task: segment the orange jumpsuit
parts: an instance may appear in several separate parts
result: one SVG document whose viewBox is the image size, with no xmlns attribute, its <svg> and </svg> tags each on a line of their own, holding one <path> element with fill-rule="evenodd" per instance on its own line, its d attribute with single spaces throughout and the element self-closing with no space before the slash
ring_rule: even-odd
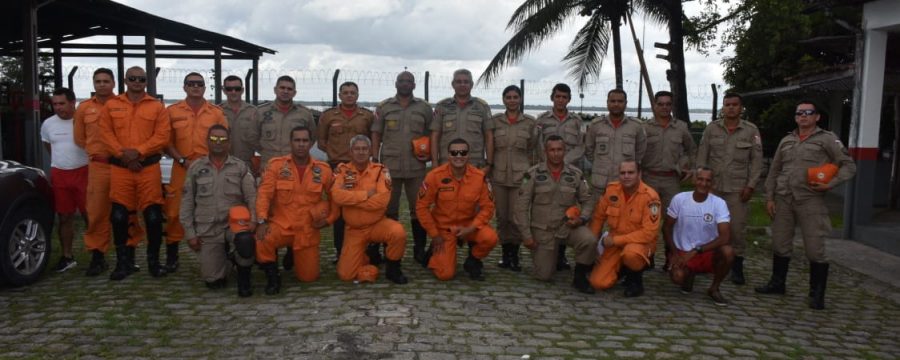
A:
<svg viewBox="0 0 900 360">
<path fill-rule="evenodd" d="M 624 264 L 631 271 L 642 271 L 649 263 L 650 259 L 655 251 L 657 236 L 660 227 L 661 207 L 658 193 L 641 181 L 636 192 L 626 199 L 621 182 L 615 181 L 608 184 L 606 191 L 595 207 L 590 227 L 595 237 L 599 235 L 604 224 L 608 224 L 614 245 L 606 247 L 594 267 L 589 279 L 592 286 L 598 289 L 608 289 L 616 283 L 620 266 Z"/>
<path fill-rule="evenodd" d="M 262 264 L 275 262 L 278 248 L 292 246 L 295 262 L 294 268 L 296 277 L 303 282 L 315 281 L 319 276 L 319 253 L 320 231 L 312 226 L 313 222 L 311 210 L 322 206 L 329 207 L 329 200 L 322 195 L 328 195 L 333 182 L 332 172 L 328 164 L 311 158 L 301 177 L 290 155 L 273 158 L 268 162 L 259 187 L 257 191 L 256 212 L 258 219 L 267 219 L 269 233 L 262 239 L 258 239 L 256 250 L 257 261 Z M 333 222 L 336 211 L 331 210 L 328 222 Z"/>
<path fill-rule="evenodd" d="M 100 124 L 102 140 L 107 152 L 118 159 L 123 155 L 122 150 L 126 148 L 136 149 L 140 154 L 139 159 L 143 160 L 150 156 L 159 155 L 170 139 L 171 129 L 169 117 L 162 102 L 147 94 L 135 104 L 131 102 L 125 93 L 108 100 L 100 113 Z M 143 167 L 139 172 L 133 172 L 124 167 L 110 166 L 110 200 L 123 206 L 130 211 L 142 211 L 150 205 L 163 205 L 160 166 L 158 162 Z"/>
<path fill-rule="evenodd" d="M 180 155 L 192 161 L 208 154 L 207 141 L 208 129 L 216 123 L 227 127 L 228 123 L 221 109 L 207 102 L 196 112 L 184 101 L 180 101 L 167 108 L 172 128 L 171 142 Z M 179 220 L 179 211 L 184 183 L 186 177 L 187 169 L 183 166 L 173 163 L 169 184 L 166 185 L 164 210 L 166 218 L 171 220 L 166 221 L 166 244 L 172 244 L 180 242 L 184 237 L 184 230 Z"/>
<path fill-rule="evenodd" d="M 100 114 L 104 105 L 98 101 L 95 96 L 80 103 L 74 117 L 74 141 L 88 153 L 90 159 L 88 171 L 87 197 L 86 202 L 88 223 L 84 234 L 85 250 L 90 251 L 96 250 L 105 254 L 109 248 L 111 236 L 110 213 L 111 209 L 110 192 L 110 172 L 109 155 L 104 146 L 100 135 L 101 129 L 99 123 Z M 127 245 L 135 248 L 143 236 L 143 232 L 136 215 L 131 215 L 129 221 L 129 237 Z"/>
<path fill-rule="evenodd" d="M 405 229 L 400 223 L 385 216 L 385 211 L 391 195 L 390 175 L 388 169 L 384 165 L 370 162 L 362 173 L 351 163 L 343 163 L 338 166 L 332 191 L 333 201 L 340 206 L 346 225 L 345 239 L 337 266 L 338 277 L 343 281 L 362 280 L 358 277 L 359 268 L 370 263 L 365 253 L 368 243 L 387 243 L 386 256 L 388 260 L 400 260 L 404 253 L 406 241 Z M 376 190 L 372 197 L 367 196 L 369 190 Z"/>
<path fill-rule="evenodd" d="M 419 191 L 416 206 L 416 215 L 430 238 L 441 236 L 444 240 L 442 249 L 433 249 L 433 254 L 427 265 L 439 280 L 448 280 L 453 278 L 456 270 L 457 240 L 454 235 L 456 228 L 472 226 L 478 229 L 462 240 L 473 244 L 472 256 L 478 259 L 484 259 L 496 245 L 499 236 L 489 224 L 495 209 L 490 184 L 482 171 L 468 164 L 462 180 L 458 180 L 452 175 L 450 163 L 446 163 L 434 169 L 427 174 Z"/>
</svg>

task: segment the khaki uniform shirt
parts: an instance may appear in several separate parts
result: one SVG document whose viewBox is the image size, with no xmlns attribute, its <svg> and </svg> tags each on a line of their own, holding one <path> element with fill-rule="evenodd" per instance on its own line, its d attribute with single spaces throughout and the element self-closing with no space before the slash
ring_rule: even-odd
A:
<svg viewBox="0 0 900 360">
<path fill-rule="evenodd" d="M 663 172 L 674 171 L 680 175 L 683 169 L 691 169 L 694 156 L 697 148 L 690 133 L 687 123 L 672 117 L 667 126 L 663 128 L 655 118 L 643 123 L 647 143 L 645 153 L 640 164 L 644 170 Z"/>
<path fill-rule="evenodd" d="M 817 127 L 806 139 L 801 141 L 796 130 L 791 132 L 781 140 L 772 161 L 765 184 L 767 200 L 774 200 L 775 195 L 784 196 L 792 196 L 797 200 L 803 200 L 811 198 L 824 196 L 824 193 L 813 190 L 808 186 L 808 169 L 830 163 L 839 167 L 839 171 L 827 186 L 831 188 L 853 177 L 856 171 L 856 165 L 849 155 L 847 150 L 840 141 L 832 132 Z"/>
<path fill-rule="evenodd" d="M 565 164 L 558 180 L 553 179 L 545 161 L 530 168 L 526 175 L 526 180 L 520 188 L 517 200 L 514 220 L 524 239 L 532 239 L 533 235 L 530 229 L 534 228 L 556 233 L 555 238 L 567 238 L 571 228 L 565 225 L 566 217 L 565 213 L 568 208 L 574 205 L 579 206 L 582 219 L 590 219 L 593 209 L 592 199 L 589 188 L 583 178 L 581 170 L 571 164 Z"/>
<path fill-rule="evenodd" d="M 618 180 L 618 164 L 626 160 L 635 160 L 639 162 L 643 159 L 646 148 L 646 136 L 641 121 L 625 116 L 618 128 L 614 127 L 607 115 L 602 115 L 591 123 L 586 134 L 585 144 L 587 157 L 592 163 L 591 185 L 597 188 L 605 188 L 609 182 Z"/>
<path fill-rule="evenodd" d="M 491 120 L 491 110 L 485 101 L 476 97 L 471 97 L 461 108 L 454 97 L 446 98 L 435 104 L 434 119 L 431 125 L 431 130 L 440 130 L 440 144 L 431 144 L 440 146 L 440 165 L 449 160 L 447 147 L 453 139 L 460 138 L 466 140 L 469 145 L 469 163 L 479 168 L 485 164 L 485 147 L 484 136 L 485 132 L 494 128 L 494 124 Z"/>
<path fill-rule="evenodd" d="M 504 112 L 493 116 L 494 128 L 494 165 L 491 170 L 491 179 L 496 185 L 511 186 L 521 185 L 523 176 L 533 162 L 533 152 L 538 141 L 535 129 L 535 119 L 528 114 L 520 114 L 514 125 L 510 124 L 507 116 Z"/>
<path fill-rule="evenodd" d="M 539 154 L 541 161 L 545 161 L 544 140 L 551 135 L 557 135 L 563 138 L 566 148 L 566 154 L 564 160 L 566 164 L 574 164 L 580 167 L 580 162 L 584 155 L 585 151 L 585 144 L 584 133 L 581 128 L 583 121 L 581 117 L 571 111 L 567 112 L 567 117 L 562 121 L 554 115 L 552 110 L 540 114 L 537 118 L 538 145 L 535 149 Z"/>
<path fill-rule="evenodd" d="M 317 127 L 311 111 L 302 105 L 294 104 L 286 114 L 278 110 L 276 103 L 272 102 L 259 106 L 256 113 L 255 124 L 252 128 L 252 138 L 257 139 L 256 148 L 260 151 L 263 164 L 267 164 L 271 158 L 285 155 L 290 153 L 290 131 L 297 126 L 305 126 L 311 129 L 312 142 L 316 141 Z"/>
<path fill-rule="evenodd" d="M 361 134 L 371 138 L 371 128 L 374 121 L 374 115 L 370 110 L 357 106 L 353 113 L 349 118 L 344 114 L 342 109 L 338 106 L 324 111 L 319 119 L 318 130 L 319 148 L 327 153 L 329 162 L 334 164 L 344 162 L 348 162 L 351 160 L 350 149 L 350 141 L 352 137 Z M 325 146 L 322 145 L 322 141 L 325 141 Z"/>
<path fill-rule="evenodd" d="M 229 208 L 238 205 L 246 205 L 251 213 L 251 220 L 256 221 L 255 210 L 256 193 L 255 180 L 247 164 L 233 156 L 228 156 L 221 169 L 217 169 L 210 160 L 208 156 L 204 156 L 192 163 L 187 172 L 187 178 L 183 188 L 179 219 L 185 231 L 185 239 L 215 236 L 221 234 L 228 226 Z"/>
<path fill-rule="evenodd" d="M 419 137 L 429 135 L 433 117 L 433 111 L 430 105 L 422 99 L 412 98 L 406 108 L 402 107 L 396 97 L 391 97 L 381 102 L 376 108 L 376 116 L 371 128 L 372 132 L 381 134 L 382 147 L 380 153 L 380 162 L 387 166 L 393 178 L 407 178 L 424 177 L 426 173 L 426 164 L 415 157 L 412 151 L 412 140 Z"/>
<path fill-rule="evenodd" d="M 257 143 L 258 138 L 253 138 L 255 122 L 254 118 L 257 110 L 255 106 L 241 100 L 240 105 L 236 113 L 227 102 L 219 105 L 226 117 L 230 127 L 231 149 L 231 154 L 249 164 L 252 157 L 257 149 L 254 144 Z"/>
<path fill-rule="evenodd" d="M 714 180 L 714 189 L 720 193 L 741 192 L 745 187 L 756 188 L 761 177 L 763 155 L 760 135 L 756 126 L 749 121 L 741 120 L 733 133 L 729 133 L 722 119 L 711 122 L 705 129 L 699 147 L 695 165 L 708 167 L 713 170 Z"/>
</svg>

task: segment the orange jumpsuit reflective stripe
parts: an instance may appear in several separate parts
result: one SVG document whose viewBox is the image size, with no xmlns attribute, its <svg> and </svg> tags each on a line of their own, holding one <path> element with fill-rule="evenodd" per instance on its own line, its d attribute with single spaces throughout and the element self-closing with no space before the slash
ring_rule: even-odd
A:
<svg viewBox="0 0 900 360">
<path fill-rule="evenodd" d="M 441 235 L 444 240 L 443 249 L 435 249 L 428 266 L 439 280 L 451 280 L 455 274 L 456 264 L 456 238 L 451 234 L 460 227 L 475 227 L 477 230 L 462 240 L 475 243 L 472 249 L 472 255 L 479 260 L 485 258 L 496 245 L 498 238 L 496 231 L 490 227 L 489 222 L 493 215 L 495 207 L 490 185 L 482 171 L 471 165 L 467 165 L 465 173 L 461 180 L 456 180 L 451 171 L 451 165 L 447 163 L 436 168 L 427 174 L 419 191 L 416 206 L 416 213 L 421 224 L 431 238 Z"/>
<path fill-rule="evenodd" d="M 257 192 L 256 210 L 258 219 L 266 219 L 269 225 L 269 232 L 264 239 L 258 239 L 256 250 L 257 261 L 261 263 L 271 263 L 276 261 L 276 249 L 289 246 L 293 249 L 295 264 L 295 274 L 300 281 L 309 282 L 316 280 L 319 276 L 319 253 L 320 231 L 312 226 L 312 210 L 319 207 L 322 202 L 328 203 L 329 191 L 333 182 L 332 172 L 328 164 L 311 158 L 301 180 L 291 155 L 272 158 L 268 163 Z M 328 221 L 333 221 L 333 212 Z"/>
<path fill-rule="evenodd" d="M 406 234 L 402 224 L 385 216 L 385 211 L 391 195 L 390 174 L 387 168 L 381 164 L 370 162 L 363 171 L 359 171 L 352 163 L 343 163 L 338 166 L 334 184 L 332 188 L 333 202 L 340 206 L 346 225 L 345 237 L 337 267 L 338 276 L 342 281 L 361 280 L 359 272 L 362 267 L 370 263 L 365 253 L 368 243 L 387 243 L 386 256 L 388 260 L 401 260 L 405 249 Z M 372 196 L 368 197 L 369 190 L 376 190 Z"/>
<path fill-rule="evenodd" d="M 101 138 L 106 151 L 113 156 L 121 157 L 125 148 L 132 148 L 137 150 L 141 159 L 159 154 L 170 138 L 171 128 L 168 115 L 162 102 L 146 93 L 137 103 L 132 103 L 126 93 L 109 99 L 100 113 Z M 160 168 L 158 163 L 145 167 L 137 173 L 118 166 L 111 166 L 110 201 L 124 206 L 130 210 L 142 210 L 153 204 L 163 205 Z"/>
<path fill-rule="evenodd" d="M 111 227 L 110 222 L 111 202 L 109 197 L 110 191 L 110 165 L 105 162 L 109 156 L 102 141 L 99 122 L 100 114 L 104 105 L 98 101 L 95 96 L 80 103 L 74 117 L 74 139 L 76 144 L 84 148 L 92 160 L 88 166 L 88 178 L 86 204 L 87 210 L 87 227 L 84 234 L 85 251 L 97 250 L 103 253 L 108 251 L 111 240 Z M 136 215 L 131 215 L 129 222 L 129 238 L 126 244 L 133 247 L 137 246 L 143 236 L 143 232 Z"/>
<path fill-rule="evenodd" d="M 660 225 L 661 207 L 658 193 L 641 181 L 634 193 L 627 200 L 621 182 L 616 181 L 610 183 L 594 210 L 590 228 L 596 238 L 605 223 L 609 226 L 614 245 L 607 247 L 596 263 L 590 276 L 590 282 L 593 287 L 599 289 L 607 289 L 615 284 L 621 264 L 634 271 L 640 271 L 648 265 L 650 257 L 655 251 L 657 236 Z"/>
<path fill-rule="evenodd" d="M 208 130 L 211 126 L 218 124 L 228 127 L 228 123 L 221 109 L 205 101 L 199 111 L 195 112 L 183 99 L 167 108 L 172 128 L 171 135 L 171 143 L 176 149 L 180 155 L 193 161 L 208 154 L 207 140 Z M 170 182 L 166 186 L 164 211 L 167 219 L 165 231 L 167 244 L 179 243 L 184 237 L 184 230 L 178 218 L 183 188 L 187 172 L 186 168 L 175 163 L 172 167 Z"/>
</svg>

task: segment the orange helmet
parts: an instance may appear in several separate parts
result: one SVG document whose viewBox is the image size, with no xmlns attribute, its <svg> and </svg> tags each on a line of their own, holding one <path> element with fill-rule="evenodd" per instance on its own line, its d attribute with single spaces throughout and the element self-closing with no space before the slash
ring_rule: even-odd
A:
<svg viewBox="0 0 900 360">
<path fill-rule="evenodd" d="M 581 216 L 580 208 L 577 206 L 571 206 L 566 210 L 565 215 L 570 219 L 575 219 Z"/>
<path fill-rule="evenodd" d="M 310 213 L 314 222 L 319 221 L 328 217 L 330 212 L 330 202 L 325 201 L 321 201 L 310 208 Z"/>
<path fill-rule="evenodd" d="M 431 147 L 430 140 L 429 136 L 422 136 L 412 140 L 413 154 L 418 158 L 431 158 Z"/>
<path fill-rule="evenodd" d="M 238 205 L 230 208 L 229 211 L 229 226 L 231 231 L 236 234 L 242 232 L 250 231 L 251 215 L 250 211 L 246 206 L 242 205 Z"/>
<path fill-rule="evenodd" d="M 833 178 L 837 173 L 839 169 L 835 164 L 827 163 L 818 167 L 813 167 L 808 169 L 808 182 L 813 183 L 828 184 Z"/>
<path fill-rule="evenodd" d="M 377 280 L 379 270 L 376 266 L 368 264 L 370 265 L 365 265 L 360 267 L 357 274 L 357 280 L 362 283 L 369 282 L 373 283 Z"/>
</svg>

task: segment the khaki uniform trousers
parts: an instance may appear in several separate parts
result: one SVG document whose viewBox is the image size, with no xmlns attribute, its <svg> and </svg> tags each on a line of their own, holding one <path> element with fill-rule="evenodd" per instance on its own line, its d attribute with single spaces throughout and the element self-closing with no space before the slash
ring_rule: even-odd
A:
<svg viewBox="0 0 900 360">
<path fill-rule="evenodd" d="M 824 237 L 830 233 L 831 226 L 827 208 L 822 196 L 801 200 L 797 200 L 790 196 L 775 195 L 775 210 L 776 214 L 772 222 L 773 251 L 775 255 L 783 257 L 790 257 L 793 249 L 793 241 L 796 224 L 800 226 L 807 258 L 811 262 L 823 263 L 827 262 L 825 251 Z"/>
<path fill-rule="evenodd" d="M 749 212 L 749 202 L 743 203 L 740 198 L 741 192 L 717 193 L 714 194 L 725 200 L 730 214 L 730 244 L 735 251 L 735 256 L 743 256 L 746 249 L 746 235 L 745 230 Z"/>
<path fill-rule="evenodd" d="M 533 275 L 540 280 L 546 281 L 551 279 L 556 270 L 558 250 L 558 246 L 563 244 L 574 249 L 575 253 L 575 260 L 577 264 L 593 265 L 597 257 L 596 246 L 597 241 L 587 226 L 580 226 L 575 228 L 571 228 L 567 237 L 561 238 L 555 236 L 556 231 L 548 231 L 536 228 L 531 229 L 532 235 L 537 245 L 537 249 L 532 252 L 533 265 L 534 265 Z"/>
<path fill-rule="evenodd" d="M 497 219 L 497 231 L 500 239 L 500 243 L 504 245 L 508 244 L 519 245 L 522 243 L 522 236 L 513 220 L 516 209 L 515 205 L 518 198 L 519 188 L 507 186 L 499 185 L 495 183 L 493 186 L 493 192 L 496 209 L 495 212 Z"/>
<path fill-rule="evenodd" d="M 202 244 L 198 255 L 199 259 L 201 275 L 202 279 L 207 282 L 212 282 L 221 279 L 225 279 L 228 273 L 230 266 L 228 255 L 229 248 L 234 250 L 234 234 L 227 230 L 219 234 L 212 236 L 203 236 L 199 237 Z M 247 267 L 251 266 L 255 263 L 255 258 L 242 258 L 235 250 L 234 258 L 237 265 Z"/>
<path fill-rule="evenodd" d="M 415 208 L 417 194 L 421 185 L 424 180 L 424 175 L 419 177 L 405 178 L 400 178 L 392 177 L 391 182 L 391 196 L 385 215 L 389 218 L 399 220 L 399 209 L 401 193 L 404 190 L 407 200 L 409 213 L 411 219 L 417 219 Z"/>
</svg>

